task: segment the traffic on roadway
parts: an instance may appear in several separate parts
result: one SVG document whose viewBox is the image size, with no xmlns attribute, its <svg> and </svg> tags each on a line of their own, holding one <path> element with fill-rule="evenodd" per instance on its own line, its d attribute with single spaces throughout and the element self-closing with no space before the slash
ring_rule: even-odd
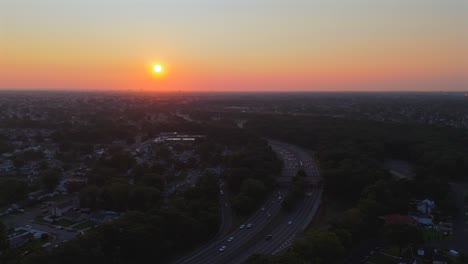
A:
<svg viewBox="0 0 468 264">
<path fill-rule="evenodd" d="M 256 253 L 265 254 L 276 254 L 287 248 L 289 244 L 293 241 L 296 235 L 302 232 L 314 216 L 320 202 L 321 192 L 318 188 L 313 189 L 308 192 L 306 198 L 291 212 L 283 215 L 279 213 L 282 207 L 282 202 L 287 192 L 287 188 L 279 188 L 274 190 L 264 204 L 240 226 L 230 233 L 218 239 L 211 241 L 190 255 L 175 263 L 178 264 L 241 263 L 251 255 Z M 282 178 L 291 178 L 296 175 L 300 168 L 306 172 L 307 177 L 319 177 L 318 172 L 312 159 L 308 153 L 294 146 L 276 141 L 269 141 L 272 148 L 283 161 Z M 261 235 L 266 231 L 270 234 L 265 237 Z M 221 197 L 223 204 L 227 198 Z M 224 192 L 222 188 L 220 192 L 223 197 Z M 227 221 L 223 216 L 223 221 Z M 277 224 L 272 227 L 272 223 Z"/>
</svg>

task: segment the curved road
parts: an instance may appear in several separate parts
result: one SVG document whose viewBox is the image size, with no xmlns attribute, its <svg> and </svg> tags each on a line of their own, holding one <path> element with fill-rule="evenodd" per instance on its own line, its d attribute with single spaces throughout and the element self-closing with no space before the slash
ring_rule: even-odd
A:
<svg viewBox="0 0 468 264">
<path fill-rule="evenodd" d="M 252 224 L 251 228 L 244 227 L 243 229 L 238 228 L 230 234 L 224 237 L 210 242 L 194 253 L 175 263 L 180 264 L 240 263 L 254 253 L 272 253 L 284 246 L 288 239 L 294 239 L 294 234 L 302 232 L 306 225 L 310 222 L 313 209 L 318 206 L 321 192 L 317 189 L 310 192 L 308 196 L 298 205 L 294 211 L 279 219 L 278 213 L 281 211 L 281 202 L 286 190 L 279 188 L 273 192 L 261 208 L 254 213 L 244 224 Z M 311 176 L 316 176 L 313 172 L 314 168 L 309 168 L 312 159 L 305 155 L 305 152 L 301 152 L 293 146 L 275 141 L 270 141 L 272 148 L 283 160 L 283 164 L 282 177 L 290 178 L 296 174 L 300 167 L 304 167 L 307 174 Z M 266 245 L 262 233 L 271 229 L 273 237 Z M 280 224 L 271 228 L 270 224 L 280 220 Z M 254 246 L 246 249 L 246 245 L 257 242 Z M 227 248 L 222 252 L 218 250 L 223 246 Z M 227 241 L 230 237 L 234 238 L 231 242 Z M 289 220 L 293 223 L 288 224 Z"/>
</svg>

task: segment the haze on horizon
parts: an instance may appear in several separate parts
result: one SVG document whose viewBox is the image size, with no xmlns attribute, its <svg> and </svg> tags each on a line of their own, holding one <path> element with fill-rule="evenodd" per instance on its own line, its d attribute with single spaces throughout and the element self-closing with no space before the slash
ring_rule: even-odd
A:
<svg viewBox="0 0 468 264">
<path fill-rule="evenodd" d="M 366 90 L 371 91 L 394 90 L 468 90 L 468 1 L 463 0 L 256 0 L 221 1 L 217 0 L 174 0 L 170 1 L 142 0 L 40 0 L 0 0 L 0 89 L 45 89 L 116 90 L 129 89 L 155 91 L 197 91 Z M 165 72 L 163 76 L 155 76 L 151 70 L 155 63 L 163 64 Z"/>
</svg>

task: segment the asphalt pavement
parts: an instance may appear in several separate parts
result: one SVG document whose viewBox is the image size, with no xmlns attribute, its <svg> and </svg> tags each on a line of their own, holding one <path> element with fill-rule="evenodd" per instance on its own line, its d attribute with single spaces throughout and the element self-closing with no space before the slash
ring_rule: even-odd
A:
<svg viewBox="0 0 468 264">
<path fill-rule="evenodd" d="M 290 213 L 285 215 L 279 214 L 281 210 L 281 203 L 287 190 L 279 188 L 274 190 L 266 201 L 249 219 L 245 221 L 245 227 L 239 228 L 221 238 L 202 246 L 199 250 L 175 263 L 198 264 L 233 263 L 240 263 L 254 253 L 264 253 L 268 254 L 279 253 L 290 245 L 297 235 L 303 231 L 314 215 L 320 203 L 321 190 L 317 189 L 311 190 L 304 200 Z M 308 177 L 318 177 L 318 171 L 315 166 L 311 157 L 305 152 L 291 145 L 275 141 L 270 141 L 272 148 L 283 160 L 284 164 L 282 172 L 282 177 L 293 177 L 302 166 Z M 267 242 L 262 235 L 266 230 L 272 232 L 273 238 Z M 246 248 L 246 246 L 253 244 L 253 246 Z M 253 226 L 248 228 L 248 223 Z M 279 221 L 280 224 L 274 225 Z M 224 250 L 220 251 L 223 246 Z"/>
</svg>

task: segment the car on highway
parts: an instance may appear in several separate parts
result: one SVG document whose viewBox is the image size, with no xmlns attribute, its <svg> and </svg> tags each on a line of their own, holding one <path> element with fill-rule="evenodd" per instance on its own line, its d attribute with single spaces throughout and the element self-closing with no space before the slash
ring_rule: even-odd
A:
<svg viewBox="0 0 468 264">
<path fill-rule="evenodd" d="M 230 242 L 231 242 L 235 239 L 234 238 L 232 235 L 231 237 L 229 237 L 227 241 Z"/>
<path fill-rule="evenodd" d="M 226 247 L 227 246 L 223 246 L 219 248 L 219 252 L 221 252 L 225 251 Z"/>
<path fill-rule="evenodd" d="M 288 225 L 291 225 L 292 223 L 292 221 L 290 221 L 289 220 Z"/>
<path fill-rule="evenodd" d="M 251 223 L 247 224 L 247 228 L 251 228 L 253 225 L 254 224 Z"/>
<path fill-rule="evenodd" d="M 245 228 L 245 225 L 243 224 L 238 228 L 243 229 Z"/>
<path fill-rule="evenodd" d="M 51 244 L 52 243 L 45 243 L 45 244 L 41 246 L 44 248 L 49 247 Z"/>
<path fill-rule="evenodd" d="M 267 241 L 272 239 L 272 235 L 270 234 L 266 236 L 265 240 L 267 240 Z"/>
<path fill-rule="evenodd" d="M 265 207 L 263 207 L 259 210 L 264 211 L 265 209 Z"/>
<path fill-rule="evenodd" d="M 271 216 L 272 215 L 268 213 L 267 216 L 267 218 L 270 218 Z"/>
</svg>

